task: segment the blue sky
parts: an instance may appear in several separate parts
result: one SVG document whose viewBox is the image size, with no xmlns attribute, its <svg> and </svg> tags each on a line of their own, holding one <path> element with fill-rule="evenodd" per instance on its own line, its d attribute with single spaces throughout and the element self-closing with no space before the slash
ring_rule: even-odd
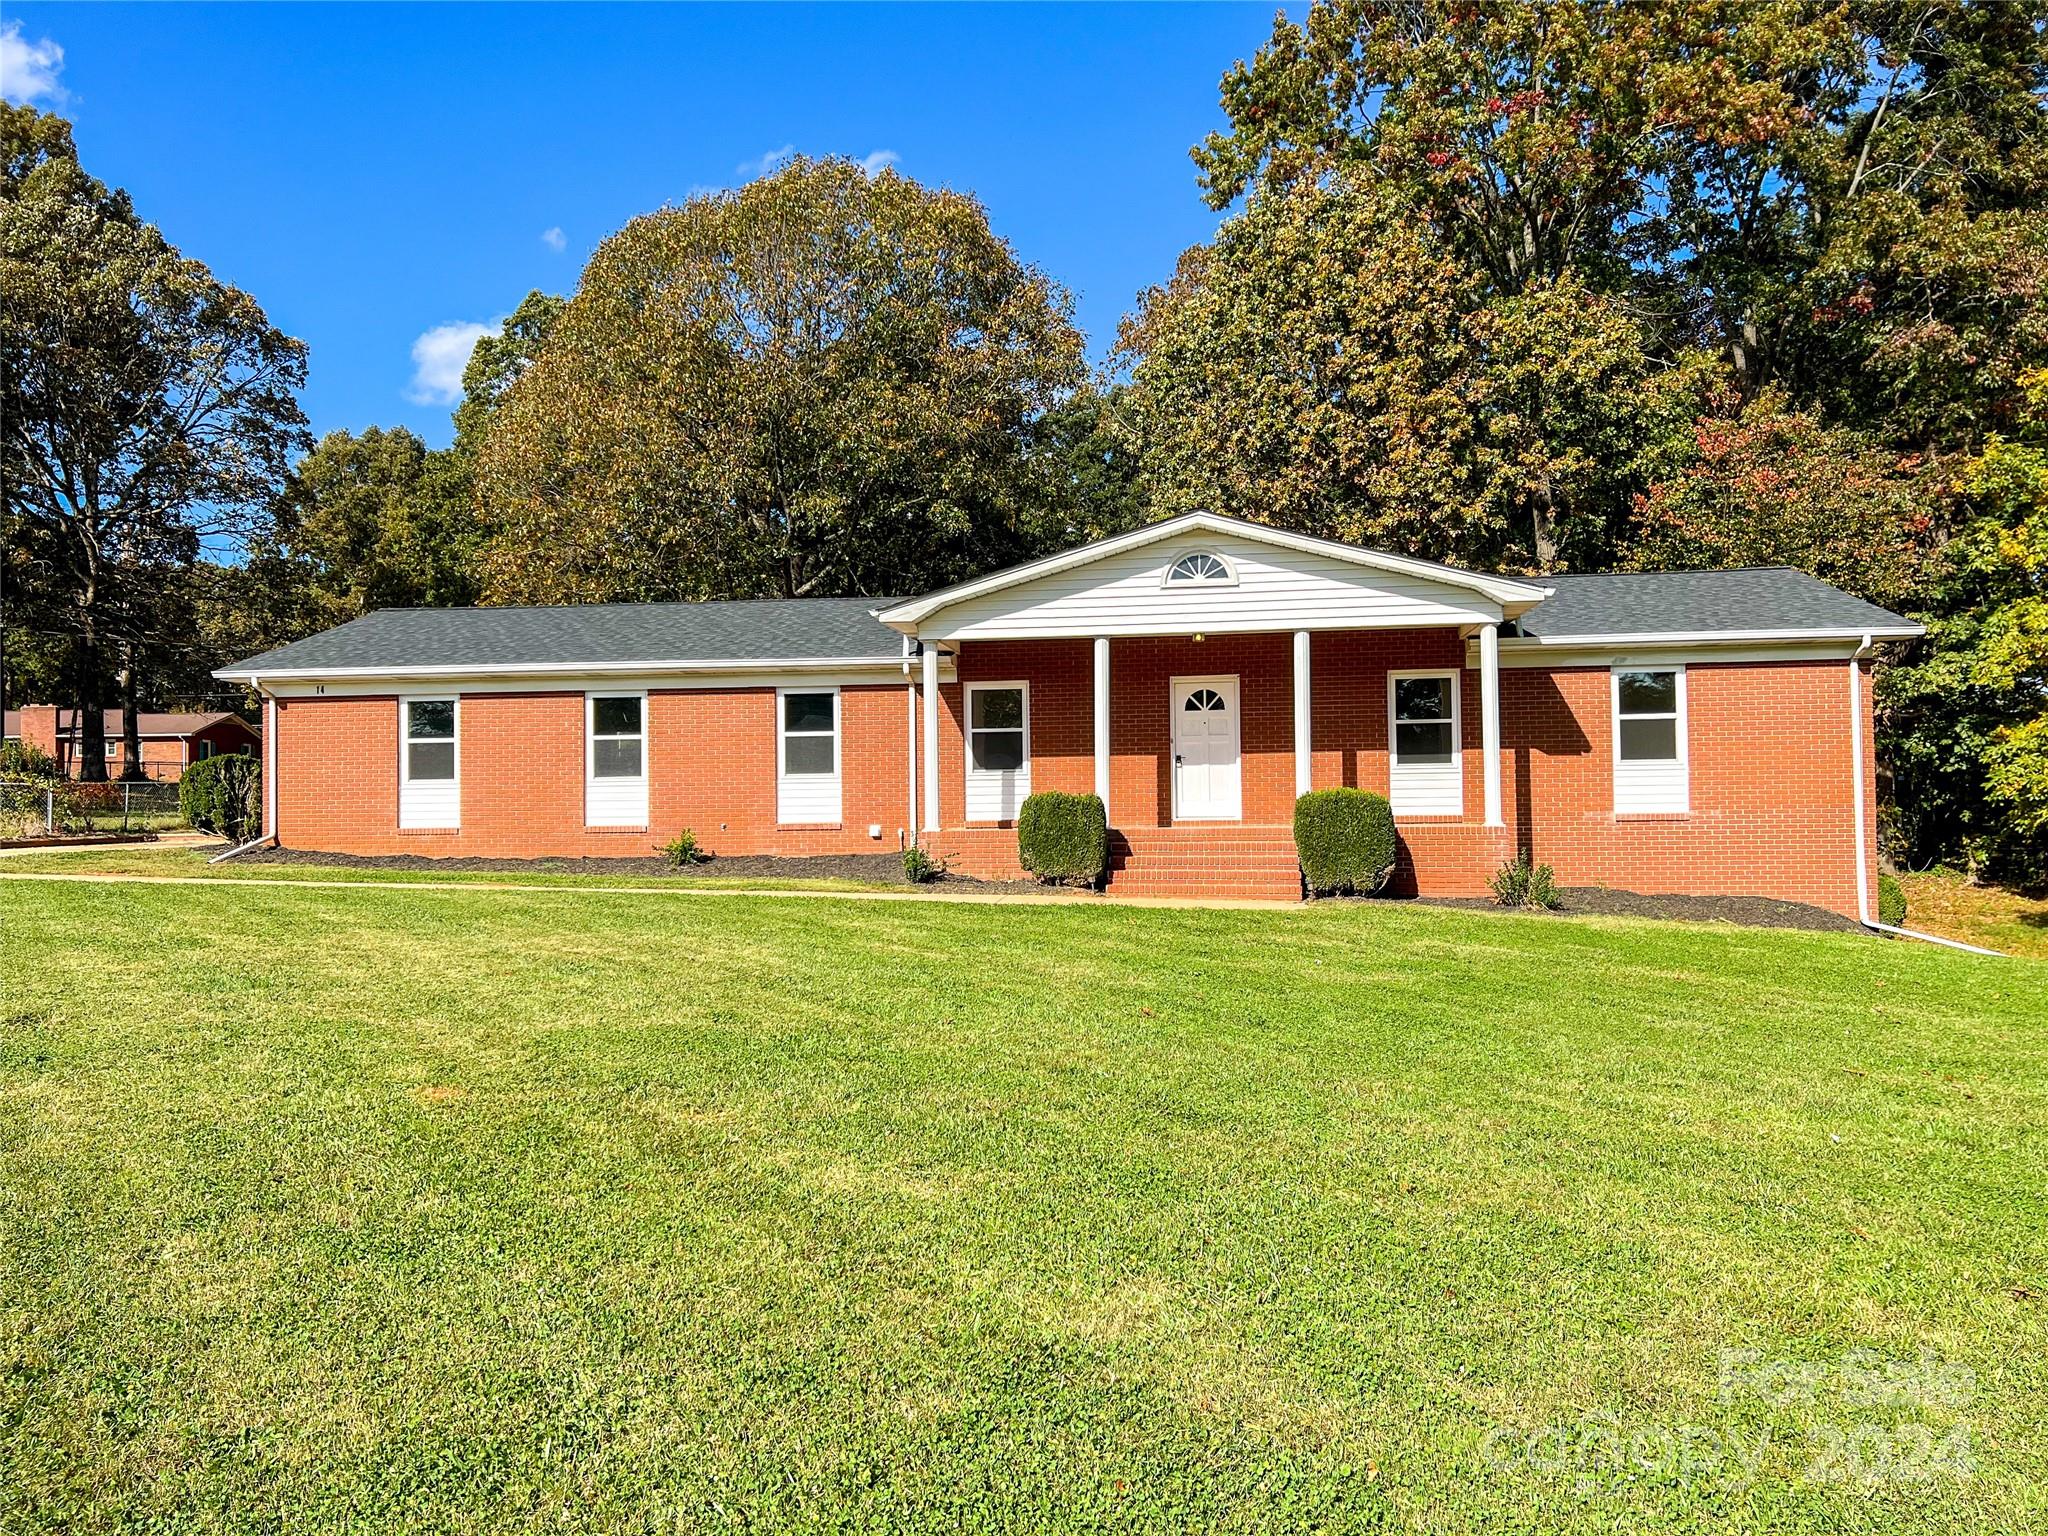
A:
<svg viewBox="0 0 2048 1536">
<path fill-rule="evenodd" d="M 311 378 L 303 401 L 316 431 L 405 423 L 437 445 L 449 439 L 448 409 L 433 388 L 458 373 L 470 332 L 438 329 L 493 322 L 533 287 L 570 292 L 593 246 L 635 214 L 746 178 L 777 151 L 890 157 L 906 175 L 976 193 L 1020 255 L 1068 286 L 1098 360 L 1139 290 L 1168 276 L 1179 251 L 1214 232 L 1186 151 L 1219 121 L 1220 75 L 1267 36 L 1273 4 L 1093 6 L 8 5 L 3 39 L 7 94 L 70 115 L 86 168 L 122 187 L 173 242 L 258 298 L 278 324 L 309 342 Z"/>
</svg>

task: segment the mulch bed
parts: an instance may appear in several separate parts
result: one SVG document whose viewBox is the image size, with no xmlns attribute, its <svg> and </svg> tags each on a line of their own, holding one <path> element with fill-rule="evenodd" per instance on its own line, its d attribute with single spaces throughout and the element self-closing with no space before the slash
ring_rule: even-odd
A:
<svg viewBox="0 0 2048 1536">
<path fill-rule="evenodd" d="M 1549 916 L 1598 915 L 1699 922 L 1726 922 L 1750 927 L 1862 932 L 1861 924 L 1836 912 L 1810 905 L 1757 896 L 1649 895 L 1602 887 L 1560 888 L 1561 907 L 1548 912 Z M 1413 898 L 1423 904 L 1472 909 L 1501 910 L 1493 900 L 1482 898 Z"/>
<path fill-rule="evenodd" d="M 719 856 L 681 868 L 660 857 L 508 859 L 478 858 L 429 858 L 416 855 L 363 856 L 266 847 L 240 856 L 241 861 L 320 868 L 371 868 L 424 872 L 465 872 L 516 875 L 567 874 L 638 880 L 685 880 L 708 877 L 790 880 L 839 879 L 910 888 L 898 853 L 809 856 Z M 1700 922 L 1723 922 L 1752 927 L 1830 931 L 1862 931 L 1855 921 L 1819 907 L 1755 896 L 1647 895 L 1601 887 L 1561 888 L 1562 905 L 1547 916 L 1601 915 Z M 985 880 L 949 873 L 936 882 L 938 887 L 980 891 L 1045 893 L 1054 888 L 1029 880 Z M 1418 904 L 1477 910 L 1501 910 L 1490 898 L 1326 898 L 1330 900 L 1412 901 Z"/>
<path fill-rule="evenodd" d="M 264 848 L 240 856 L 240 861 L 328 868 L 374 868 L 401 871 L 593 876 L 636 880 L 686 880 L 705 877 L 786 880 L 836 879 L 911 887 L 899 853 L 810 856 L 716 856 L 691 866 L 677 866 L 664 857 L 548 858 L 530 860 L 474 857 L 430 858 L 417 855 L 364 856 L 293 849 Z M 992 892 L 1024 891 L 1043 892 L 1048 888 L 1035 881 L 982 880 L 948 872 L 935 885 Z"/>
</svg>

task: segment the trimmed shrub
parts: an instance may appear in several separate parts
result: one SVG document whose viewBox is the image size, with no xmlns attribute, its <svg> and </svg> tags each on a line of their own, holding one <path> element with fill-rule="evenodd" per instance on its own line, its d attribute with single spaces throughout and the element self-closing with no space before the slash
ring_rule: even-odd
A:
<svg viewBox="0 0 2048 1536">
<path fill-rule="evenodd" d="M 1879 874 L 1878 885 L 1878 916 L 1881 923 L 1893 927 L 1901 927 L 1905 924 L 1908 913 L 1908 903 L 1903 887 L 1894 875 L 1888 872 Z"/>
<path fill-rule="evenodd" d="M 686 867 L 706 861 L 710 856 L 699 844 L 692 830 L 686 828 L 681 830 L 663 849 L 663 853 L 670 863 L 678 867 Z"/>
<path fill-rule="evenodd" d="M 1546 863 L 1532 865 L 1526 850 L 1512 862 L 1501 866 L 1487 882 L 1497 902 L 1504 906 L 1553 910 L 1561 904 L 1556 888 L 1552 867 Z"/>
<path fill-rule="evenodd" d="M 1105 807 L 1097 796 L 1044 791 L 1028 796 L 1019 811 L 1018 826 L 1019 859 L 1022 867 L 1044 881 L 1081 886 L 1098 885 L 1107 869 L 1108 839 Z"/>
<path fill-rule="evenodd" d="M 207 758 L 191 765 L 181 775 L 179 793 L 181 813 L 192 826 L 220 834 L 237 843 L 257 835 L 262 823 L 261 763 L 253 756 L 234 754 Z"/>
<path fill-rule="evenodd" d="M 904 849 L 903 864 L 906 876 L 911 883 L 919 884 L 935 882 L 945 873 L 946 867 L 944 861 L 934 859 L 922 846 L 913 843 Z"/>
<path fill-rule="evenodd" d="M 1395 868 L 1397 844 L 1392 810 L 1386 797 L 1352 788 L 1335 788 L 1304 793 L 1294 804 L 1293 836 L 1306 888 L 1311 896 L 1348 892 L 1372 895 L 1384 889 Z"/>
</svg>

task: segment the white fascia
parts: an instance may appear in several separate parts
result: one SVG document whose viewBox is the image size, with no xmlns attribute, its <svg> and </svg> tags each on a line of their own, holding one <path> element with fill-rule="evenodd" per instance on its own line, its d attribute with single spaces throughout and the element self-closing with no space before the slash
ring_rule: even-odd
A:
<svg viewBox="0 0 2048 1536">
<path fill-rule="evenodd" d="M 828 672 L 873 673 L 881 678 L 900 673 L 902 658 L 771 658 L 740 660 L 659 660 L 613 663 L 524 663 L 451 666 L 444 664 L 409 666 L 287 668 L 248 670 L 223 669 L 211 674 L 218 679 L 255 686 L 300 682 L 402 681 L 420 678 L 499 680 L 683 676 L 691 677 Z"/>
</svg>

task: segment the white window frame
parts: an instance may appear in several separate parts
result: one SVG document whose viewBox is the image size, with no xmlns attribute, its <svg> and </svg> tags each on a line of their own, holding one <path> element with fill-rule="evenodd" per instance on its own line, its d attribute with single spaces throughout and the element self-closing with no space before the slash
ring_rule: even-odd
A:
<svg viewBox="0 0 2048 1536">
<path fill-rule="evenodd" d="M 1199 589 L 1233 587 L 1238 584 L 1238 570 L 1234 561 L 1220 550 L 1206 547 L 1181 550 L 1175 553 L 1162 572 L 1160 583 L 1164 589 Z M 1223 566 L 1224 575 L 1176 580 L 1174 574 L 1183 562 L 1198 555 L 1205 555 L 1219 562 Z"/>
<path fill-rule="evenodd" d="M 1017 817 L 1023 800 L 1030 794 L 1031 748 L 1031 715 L 1030 686 L 1027 680 L 971 682 L 963 685 L 962 736 L 966 818 L 969 822 L 1011 821 Z M 983 691 L 1013 691 L 1021 693 L 1023 754 L 1017 770 L 987 770 L 976 767 L 973 746 L 974 695 Z M 993 803 L 995 814 L 984 814 Z"/>
<path fill-rule="evenodd" d="M 1391 669 L 1387 674 L 1386 699 L 1386 742 L 1390 805 L 1396 817 L 1462 817 L 1464 813 L 1464 766 L 1462 736 L 1462 672 L 1455 668 Z M 1397 712 L 1398 684 L 1403 680 L 1448 680 L 1451 735 L 1451 761 L 1447 764 L 1400 764 L 1397 727 L 1404 722 Z M 1433 721 L 1411 720 L 1411 724 L 1438 723 Z"/>
<path fill-rule="evenodd" d="M 1615 811 L 1616 816 L 1689 814 L 1689 745 L 1687 668 L 1682 664 L 1615 664 L 1610 667 L 1610 729 Z M 1631 673 L 1671 673 L 1675 679 L 1675 709 L 1672 713 L 1632 714 L 1631 719 L 1673 719 L 1675 723 L 1675 760 L 1624 760 L 1621 755 L 1621 721 L 1620 678 Z"/>
<path fill-rule="evenodd" d="M 639 829 L 649 826 L 648 792 L 651 764 L 648 693 L 639 689 L 593 690 L 585 694 L 585 823 L 586 827 Z M 640 728 L 636 738 L 640 744 L 641 770 L 637 778 L 622 776 L 598 777 L 595 767 L 596 746 L 599 738 L 596 728 L 595 710 L 598 700 L 638 699 L 640 707 Z M 634 740 L 635 736 L 608 733 L 606 740 Z"/>
<path fill-rule="evenodd" d="M 399 827 L 403 830 L 450 830 L 459 828 L 462 774 L 462 702 L 460 694 L 428 693 L 401 695 L 397 701 L 399 793 Z M 453 714 L 453 775 L 451 779 L 413 780 L 410 768 L 410 707 L 415 703 L 450 702 Z"/>
<path fill-rule="evenodd" d="M 840 826 L 843 814 L 843 711 L 840 687 L 800 684 L 777 687 L 775 703 L 775 758 L 778 824 L 789 826 Z M 832 769 L 830 774 L 789 774 L 786 767 L 786 743 L 791 736 L 816 737 L 824 732 L 789 732 L 786 723 L 786 697 L 790 695 L 827 694 L 832 700 Z M 829 784 L 829 815 L 825 796 L 820 789 L 821 784 Z"/>
</svg>

